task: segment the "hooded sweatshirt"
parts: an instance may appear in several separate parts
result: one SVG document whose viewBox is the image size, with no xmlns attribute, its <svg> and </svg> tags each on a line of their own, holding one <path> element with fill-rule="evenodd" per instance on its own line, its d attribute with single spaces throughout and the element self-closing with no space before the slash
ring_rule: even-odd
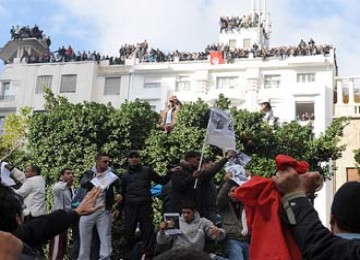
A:
<svg viewBox="0 0 360 260">
<path fill-rule="evenodd" d="M 192 249 L 198 251 L 203 251 L 205 243 L 205 234 L 215 240 L 221 241 L 225 238 L 226 234 L 224 229 L 220 229 L 221 233 L 218 238 L 209 235 L 211 228 L 216 226 L 209 220 L 205 218 L 200 218 L 199 212 L 195 211 L 194 214 L 194 219 L 190 222 L 186 222 L 182 216 L 180 219 L 180 229 L 182 233 L 178 235 L 168 235 L 163 231 L 159 231 L 157 234 L 157 243 L 161 245 L 163 244 L 167 244 L 173 241 L 173 245 L 171 249 Z"/>
</svg>

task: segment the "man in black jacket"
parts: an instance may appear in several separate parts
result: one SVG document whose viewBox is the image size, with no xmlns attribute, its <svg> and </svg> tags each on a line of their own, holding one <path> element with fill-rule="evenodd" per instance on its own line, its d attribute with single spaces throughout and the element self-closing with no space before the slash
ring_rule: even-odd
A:
<svg viewBox="0 0 360 260">
<path fill-rule="evenodd" d="M 146 257 L 152 257 L 155 236 L 153 222 L 153 215 L 151 191 L 151 182 L 153 181 L 160 184 L 166 184 L 170 178 L 170 172 L 163 176 L 161 176 L 154 171 L 151 167 L 147 166 L 141 165 L 139 152 L 135 150 L 131 150 L 128 155 L 128 168 L 122 177 L 122 182 L 121 193 L 123 197 L 125 224 L 125 233 L 126 249 L 130 251 L 132 248 L 134 240 L 134 234 L 138 223 L 140 224 L 141 236 Z"/>
<path fill-rule="evenodd" d="M 309 185 L 312 185 L 316 180 L 308 175 L 286 172 L 273 177 L 275 184 L 280 192 L 284 195 L 283 199 L 283 206 L 287 216 L 289 224 L 293 232 L 295 238 L 304 258 L 314 260 L 319 259 L 334 259 L 338 260 L 345 259 L 360 259 L 360 208 L 357 203 L 360 199 L 360 182 L 350 182 L 345 184 L 339 189 L 335 195 L 331 211 L 331 223 L 333 235 L 327 228 L 323 226 L 317 214 L 309 200 L 305 195 L 308 190 Z"/>
<path fill-rule="evenodd" d="M 100 189 L 95 189 L 89 192 L 77 209 L 73 210 L 57 210 L 49 214 L 40 216 L 23 224 L 23 217 L 22 208 L 23 210 L 22 198 L 11 189 L 0 184 L 0 230 L 6 232 L 12 233 L 16 237 L 21 240 L 23 246 L 22 253 L 28 257 L 24 259 L 33 259 L 39 256 L 39 252 L 33 249 L 46 242 L 51 238 L 66 231 L 72 223 L 76 223 L 81 215 L 84 215 L 92 213 L 103 207 L 105 205 L 100 205 L 95 206 L 95 202 L 100 193 Z"/>
<path fill-rule="evenodd" d="M 178 170 L 171 176 L 172 189 L 170 201 L 170 208 L 171 212 L 177 212 L 181 213 L 182 206 L 190 204 L 195 205 L 199 212 L 201 217 L 205 216 L 215 222 L 215 218 L 212 205 L 211 200 L 216 204 L 216 194 L 213 194 L 215 190 L 213 179 L 217 172 L 221 170 L 229 158 L 233 157 L 236 153 L 230 150 L 224 158 L 213 164 L 210 164 L 201 170 L 199 172 L 198 167 L 201 154 L 195 151 L 188 151 L 185 155 L 185 161 L 181 160 Z M 196 178 L 198 182 L 195 188 Z"/>
<path fill-rule="evenodd" d="M 79 226 L 80 242 L 80 250 L 78 259 L 82 260 L 82 259 L 86 260 L 90 259 L 92 232 L 94 226 L 96 226 L 100 241 L 100 259 L 110 259 L 112 251 L 111 230 L 112 218 L 118 216 L 120 206 L 112 213 L 112 207 L 114 203 L 114 192 L 120 192 L 120 181 L 117 175 L 111 171 L 109 166 L 110 160 L 109 156 L 105 153 L 100 153 L 95 156 L 96 165 L 90 170 L 85 172 L 81 180 L 81 187 L 90 190 L 94 187 L 101 187 L 101 193 L 96 203 L 99 204 L 105 204 L 105 208 L 94 213 L 80 218 Z M 118 194 L 116 195 L 122 197 Z"/>
</svg>

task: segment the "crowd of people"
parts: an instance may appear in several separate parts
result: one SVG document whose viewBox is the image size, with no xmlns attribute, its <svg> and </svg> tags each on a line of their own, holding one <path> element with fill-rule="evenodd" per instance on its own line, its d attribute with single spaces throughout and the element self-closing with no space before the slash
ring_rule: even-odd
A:
<svg viewBox="0 0 360 260">
<path fill-rule="evenodd" d="M 220 17 L 220 22 L 219 20 L 220 28 L 220 33 L 224 32 L 222 31 L 229 32 L 236 31 L 240 31 L 241 28 L 245 28 L 258 27 L 259 25 L 259 15 L 258 13 L 254 13 L 254 15 L 250 14 L 246 15 L 245 13 L 242 17 L 239 16 L 225 17 Z"/>
<path fill-rule="evenodd" d="M 108 60 L 110 65 L 124 65 L 127 59 L 136 59 L 138 63 L 180 62 L 189 61 L 201 61 L 208 60 L 211 51 L 218 51 L 222 52 L 224 60 L 228 63 L 233 63 L 236 59 L 258 58 L 260 57 L 265 60 L 270 58 L 283 59 L 290 57 L 320 55 L 329 55 L 330 51 L 333 47 L 327 44 L 317 46 L 312 38 L 306 43 L 302 38 L 300 42 L 297 46 L 284 46 L 268 48 L 260 48 L 256 43 L 249 48 L 230 48 L 229 45 L 217 43 L 208 45 L 203 51 L 197 52 L 185 52 L 176 50 L 171 52 L 165 52 L 157 48 L 149 48 L 148 40 L 135 44 L 125 44 L 120 47 L 119 52 L 119 56 L 100 55 L 98 51 L 77 51 L 76 53 L 70 45 L 67 49 L 63 46 L 57 50 L 52 52 L 49 50 L 41 54 L 28 54 L 25 49 L 21 60 L 28 63 L 70 62 L 89 61 L 94 61 L 99 63 L 102 60 Z M 18 26 L 11 29 L 12 39 L 22 39 L 28 37 L 34 37 L 36 31 L 36 37 L 47 42 L 48 46 L 51 44 L 50 37 L 46 37 L 36 25 L 34 28 L 25 27 L 19 28 Z M 252 21 L 258 21 L 257 14 L 253 20 L 251 15 L 241 17 L 222 17 L 221 20 L 223 25 L 222 30 L 232 30 L 239 27 L 250 26 Z M 12 63 L 12 61 L 8 61 L 5 63 Z"/>
<path fill-rule="evenodd" d="M 305 113 L 298 114 L 296 118 L 297 121 L 313 121 L 315 120 L 315 116 L 314 113 L 305 112 Z"/>
<path fill-rule="evenodd" d="M 168 259 L 163 256 L 180 251 L 203 254 L 204 259 L 266 259 L 271 256 L 281 259 L 324 259 L 336 256 L 336 259 L 360 259 L 360 231 L 358 223 L 360 211 L 352 202 L 360 198 L 360 182 L 348 182 L 336 193 L 332 207 L 331 223 L 333 234 L 323 226 L 307 197 L 322 187 L 323 180 L 319 172 L 311 172 L 306 161 L 299 162 L 288 155 L 278 155 L 275 159 L 276 172 L 272 178 L 247 175 L 243 176 L 244 182 L 236 182 L 231 172 L 226 173 L 219 188 L 214 185 L 214 176 L 223 169 L 227 162 L 238 155 L 235 151 L 230 150 L 219 160 L 209 157 L 200 162 L 201 154 L 195 150 L 188 151 L 178 165 L 172 167 L 164 174 L 158 174 L 149 166 L 141 164 L 141 153 L 136 150 L 130 150 L 127 156 L 127 168 L 121 176 L 111 168 L 111 159 L 107 153 L 100 153 L 96 155 L 93 167 L 82 174 L 79 188 L 75 193 L 73 169 L 66 167 L 59 173 L 59 181 L 51 185 L 53 200 L 51 213 L 46 214 L 46 184 L 39 167 L 35 165 L 28 165 L 23 172 L 10 164 L 3 162 L 1 166 L 0 205 L 0 256 L 11 255 L 22 255 L 23 259 L 38 259 L 44 257 L 43 246 L 50 241 L 49 259 L 63 259 L 66 251 L 68 230 L 72 228 L 72 240 L 71 259 L 111 259 L 113 240 L 120 240 L 124 259 Z M 165 218 L 156 229 L 153 223 L 153 202 L 151 190 L 153 182 L 163 185 L 160 198 L 163 202 L 162 214 L 171 214 L 171 220 Z M 121 216 L 123 219 L 122 238 L 112 235 L 113 220 Z M 213 240 L 223 242 L 223 252 L 214 251 L 211 245 Z M 136 233 L 140 233 L 140 240 L 136 240 Z M 7 248 L 8 242 L 14 246 Z"/>
<path fill-rule="evenodd" d="M 10 30 L 11 38 L 13 40 L 21 40 L 27 38 L 35 38 L 45 43 L 48 48 L 50 47 L 51 43 L 51 41 L 50 36 L 46 36 L 43 32 L 37 25 L 34 25 L 34 27 L 25 26 L 21 27 L 18 24 L 17 26 L 13 26 Z"/>
<path fill-rule="evenodd" d="M 46 38 L 46 35 L 44 35 L 42 29 L 41 31 L 37 25 L 31 28 L 29 26 L 25 26 L 21 27 L 18 25 L 16 27 L 14 26 L 10 29 L 11 39 L 18 39 L 31 38 L 42 39 Z"/>
<path fill-rule="evenodd" d="M 272 58 L 281 59 L 285 59 L 289 57 L 305 56 L 322 55 L 326 56 L 330 54 L 330 50 L 334 47 L 330 45 L 315 45 L 314 41 L 311 38 L 307 44 L 302 39 L 298 46 L 288 46 L 274 47 L 269 49 L 265 48 L 260 48 L 256 43 L 250 48 L 232 48 L 228 45 L 219 43 L 208 45 L 203 52 L 181 52 L 177 50 L 173 52 L 169 52 L 166 54 L 162 50 L 152 48 L 148 52 L 146 47 L 145 50 L 140 43 L 137 46 L 133 45 L 125 45 L 120 48 L 120 58 L 121 64 L 124 64 L 125 60 L 133 57 L 138 59 L 139 63 L 186 61 L 196 61 L 207 60 L 211 51 L 219 51 L 223 53 L 223 58 L 229 63 L 231 63 L 238 59 L 250 58 L 251 53 L 253 58 L 260 57 L 264 59 Z"/>
</svg>

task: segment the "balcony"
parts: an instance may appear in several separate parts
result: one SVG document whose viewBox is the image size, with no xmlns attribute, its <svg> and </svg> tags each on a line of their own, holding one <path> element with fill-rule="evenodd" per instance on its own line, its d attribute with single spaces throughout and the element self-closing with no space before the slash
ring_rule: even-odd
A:
<svg viewBox="0 0 360 260">
<path fill-rule="evenodd" d="M 11 111 L 16 109 L 16 100 L 15 95 L 0 95 L 0 110 L 3 111 Z"/>
</svg>

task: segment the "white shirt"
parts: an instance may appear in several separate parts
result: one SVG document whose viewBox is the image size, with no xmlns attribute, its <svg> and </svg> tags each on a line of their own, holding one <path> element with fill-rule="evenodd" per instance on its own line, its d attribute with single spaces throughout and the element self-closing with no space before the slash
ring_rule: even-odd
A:
<svg viewBox="0 0 360 260">
<path fill-rule="evenodd" d="M 166 119 L 165 125 L 171 125 L 172 119 L 172 113 L 173 109 L 171 108 L 170 108 L 167 113 L 166 118 Z"/>
<path fill-rule="evenodd" d="M 73 194 L 71 187 L 68 186 L 66 182 L 58 181 L 60 182 L 55 183 L 53 187 L 52 188 L 52 192 L 54 199 L 52 210 L 53 211 L 60 209 L 71 209 L 72 194 Z"/>
<path fill-rule="evenodd" d="M 14 191 L 24 198 L 24 203 L 26 207 L 24 210 L 24 216 L 32 215 L 30 216 L 37 217 L 41 215 L 46 214 L 46 206 L 45 179 L 41 176 L 37 175 L 39 176 L 35 176 L 27 178 L 26 179 L 21 187 L 17 190 Z"/>
</svg>

